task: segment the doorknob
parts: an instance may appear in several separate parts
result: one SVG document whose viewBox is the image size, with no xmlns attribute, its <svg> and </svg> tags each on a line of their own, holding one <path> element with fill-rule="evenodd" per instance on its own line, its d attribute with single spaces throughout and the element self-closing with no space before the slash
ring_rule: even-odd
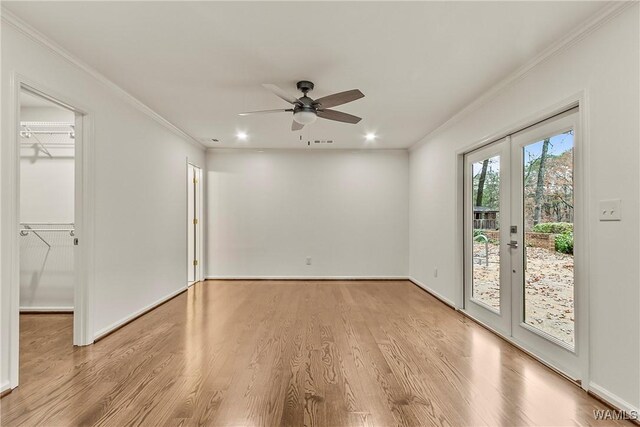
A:
<svg viewBox="0 0 640 427">
<path fill-rule="evenodd" d="M 519 248 L 518 247 L 518 242 L 515 240 L 511 240 L 507 245 L 513 249 Z"/>
</svg>

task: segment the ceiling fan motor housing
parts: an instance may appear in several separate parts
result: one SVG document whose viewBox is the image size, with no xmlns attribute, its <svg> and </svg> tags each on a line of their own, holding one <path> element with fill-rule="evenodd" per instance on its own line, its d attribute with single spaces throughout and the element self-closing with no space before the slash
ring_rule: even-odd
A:
<svg viewBox="0 0 640 427">
<path fill-rule="evenodd" d="M 314 84 L 310 81 L 306 81 L 305 80 L 297 82 L 297 89 L 301 91 L 306 95 L 306 93 L 313 90 L 314 88 Z"/>
</svg>

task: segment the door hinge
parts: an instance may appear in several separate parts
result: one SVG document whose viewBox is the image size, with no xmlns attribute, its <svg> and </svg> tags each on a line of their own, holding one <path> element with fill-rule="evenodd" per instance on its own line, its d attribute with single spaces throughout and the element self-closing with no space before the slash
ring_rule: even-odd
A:
<svg viewBox="0 0 640 427">
<path fill-rule="evenodd" d="M 73 243 L 75 246 L 79 245 L 79 240 L 78 238 L 74 238 Z"/>
<path fill-rule="evenodd" d="M 193 183 L 196 184 L 198 183 L 198 180 L 195 178 L 193 178 Z"/>
<path fill-rule="evenodd" d="M 198 219 L 196 218 L 193 219 L 193 224 L 196 225 L 198 224 Z"/>
<path fill-rule="evenodd" d="M 197 266 L 198 264 L 198 260 L 194 260 L 193 263 L 194 266 Z"/>
</svg>

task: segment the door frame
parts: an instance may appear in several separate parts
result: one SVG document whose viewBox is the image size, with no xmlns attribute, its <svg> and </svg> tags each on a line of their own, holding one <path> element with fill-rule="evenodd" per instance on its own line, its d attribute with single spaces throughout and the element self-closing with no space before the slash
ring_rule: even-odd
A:
<svg viewBox="0 0 640 427">
<path fill-rule="evenodd" d="M 455 205 L 456 233 L 455 259 L 458 266 L 455 277 L 457 284 L 458 295 L 455 302 L 456 308 L 509 342 L 556 371 L 565 374 L 562 370 L 551 361 L 543 359 L 528 346 L 497 330 L 466 312 L 464 306 L 464 293 L 465 285 L 464 268 L 465 264 L 464 241 L 464 184 L 465 154 L 492 143 L 533 125 L 557 115 L 572 108 L 579 107 L 578 117 L 580 138 L 574 149 L 574 198 L 575 210 L 582 212 L 574 220 L 575 235 L 574 240 L 575 255 L 574 262 L 580 268 L 575 268 L 574 273 L 576 283 L 580 283 L 580 290 L 575 293 L 574 305 L 576 316 L 575 349 L 580 355 L 579 371 L 581 388 L 588 390 L 590 381 L 590 369 L 589 365 L 590 353 L 589 324 L 590 264 L 589 265 L 591 232 L 588 226 L 591 222 L 591 211 L 592 201 L 588 191 L 590 187 L 590 142 L 589 113 L 589 92 L 583 89 L 547 107 L 525 117 L 473 143 L 456 150 L 455 160 L 457 192 Z"/>
<path fill-rule="evenodd" d="M 188 193 L 191 189 L 189 179 L 189 168 L 193 167 L 197 173 L 196 196 L 195 195 L 196 209 L 196 215 L 198 219 L 198 223 L 196 228 L 195 245 L 196 246 L 195 255 L 198 262 L 195 271 L 195 281 L 189 282 L 187 271 L 187 286 L 189 287 L 198 282 L 204 280 L 203 267 L 203 207 L 203 190 L 202 167 L 191 161 L 187 157 L 186 166 L 186 176 L 187 188 L 186 201 L 186 215 L 187 233 L 186 237 L 187 249 L 186 257 L 188 266 L 190 262 L 188 249 L 190 228 L 189 217 Z"/>
<path fill-rule="evenodd" d="M 48 100 L 75 113 L 75 119 L 77 128 L 75 144 L 75 198 L 74 215 L 75 233 L 82 249 L 74 252 L 75 263 L 73 344 L 79 346 L 93 344 L 93 305 L 92 301 L 94 274 L 94 207 L 93 115 L 79 103 L 25 76 L 14 72 L 11 77 L 9 122 L 13 124 L 13 129 L 9 134 L 9 141 L 3 153 L 6 157 L 5 163 L 7 170 L 2 178 L 8 180 L 6 200 L 8 205 L 3 226 L 3 265 L 8 266 L 6 276 L 10 285 L 9 322 L 9 364 L 10 389 L 16 388 L 19 383 L 19 339 L 20 263 L 19 243 L 20 217 L 20 161 L 19 142 L 20 120 L 20 93 L 25 91 Z"/>
</svg>

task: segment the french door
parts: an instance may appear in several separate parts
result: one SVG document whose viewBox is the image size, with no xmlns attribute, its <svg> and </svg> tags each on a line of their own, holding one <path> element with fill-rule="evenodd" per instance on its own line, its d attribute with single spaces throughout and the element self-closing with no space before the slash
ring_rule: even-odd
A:
<svg viewBox="0 0 640 427">
<path fill-rule="evenodd" d="M 576 343 L 577 317 L 574 303 L 579 284 L 575 281 L 573 244 L 574 234 L 574 156 L 578 115 L 576 108 L 530 127 L 465 155 L 464 204 L 465 208 L 465 309 L 467 313 L 574 379 L 582 378 Z"/>
</svg>

